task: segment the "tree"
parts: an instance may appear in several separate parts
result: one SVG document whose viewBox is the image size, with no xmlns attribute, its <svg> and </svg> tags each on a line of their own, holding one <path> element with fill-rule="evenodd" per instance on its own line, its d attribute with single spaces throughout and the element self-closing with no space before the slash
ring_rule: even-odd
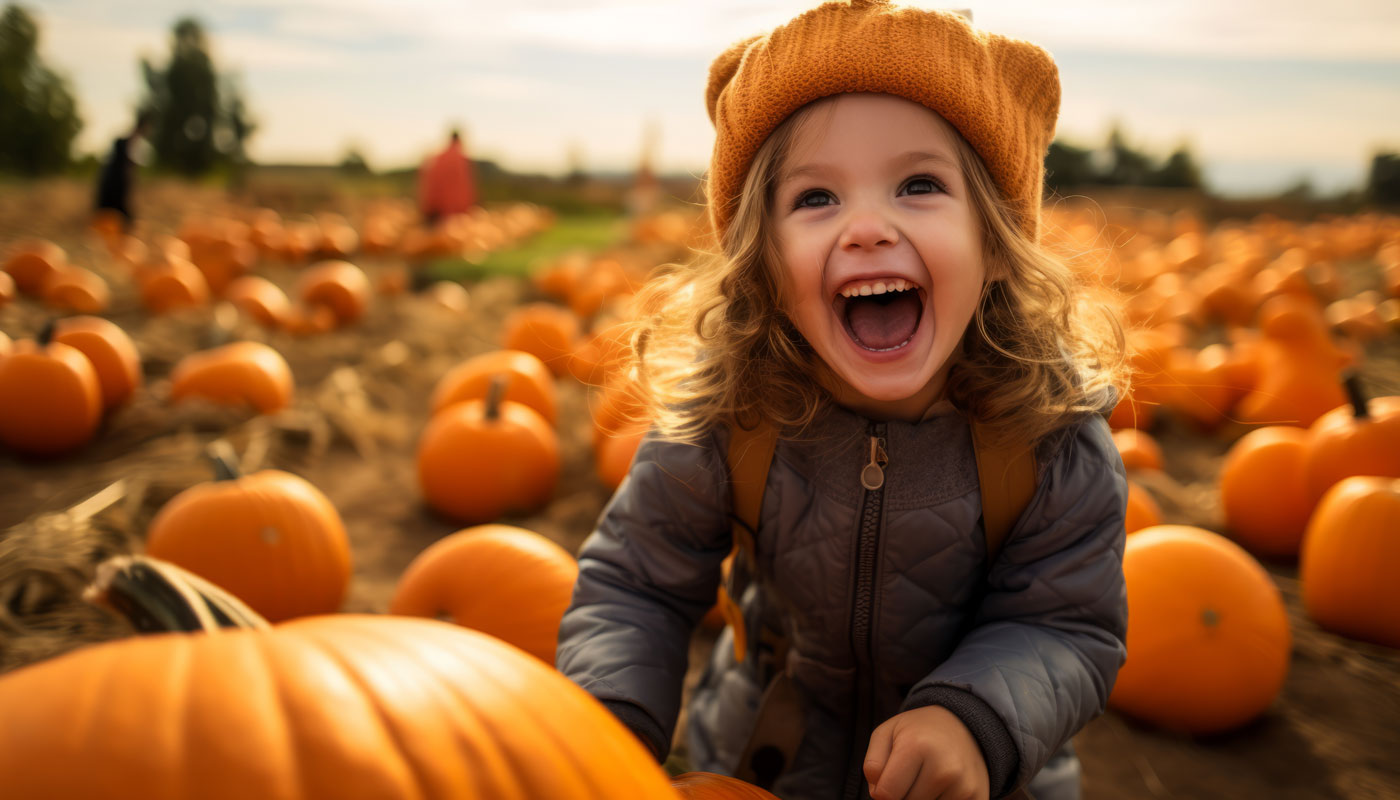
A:
<svg viewBox="0 0 1400 800">
<path fill-rule="evenodd" d="M 245 161 L 245 143 L 255 129 L 238 86 L 231 78 L 218 75 L 208 49 L 208 41 L 202 25 L 194 18 L 183 18 L 176 22 L 172 32 L 172 54 L 163 70 L 142 59 L 142 68 L 147 87 L 144 105 L 154 112 L 154 124 L 150 138 L 157 166 L 190 175 L 201 174 L 216 166 L 238 167 Z"/>
<path fill-rule="evenodd" d="M 1092 151 L 1055 140 L 1049 147 L 1044 163 L 1046 172 L 1045 185 L 1047 191 L 1060 192 L 1075 187 L 1095 182 L 1096 177 L 1090 161 Z"/>
<path fill-rule="evenodd" d="M 1129 147 L 1120 128 L 1115 124 L 1110 133 L 1107 144 L 1107 169 L 1099 178 L 1099 182 L 1110 185 L 1140 186 L 1146 184 L 1152 170 L 1151 160 L 1144 154 Z"/>
<path fill-rule="evenodd" d="M 1400 153 L 1382 152 L 1373 157 L 1367 183 L 1366 196 L 1370 202 L 1385 205 L 1400 205 Z"/>
<path fill-rule="evenodd" d="M 8 5 L 0 16 L 0 171 L 36 175 L 55 172 L 69 165 L 73 142 L 82 126 L 74 98 L 66 80 L 45 66 L 37 55 L 38 28 L 32 17 L 18 5 Z"/>
<path fill-rule="evenodd" d="M 348 175 L 357 175 L 361 176 L 373 173 L 366 159 L 357 146 L 351 145 L 343 156 L 339 165 L 340 171 Z"/>
<path fill-rule="evenodd" d="M 1201 172 L 1188 146 L 1183 145 L 1172 153 L 1161 167 L 1153 171 L 1146 182 L 1153 186 L 1173 188 L 1202 188 Z"/>
</svg>

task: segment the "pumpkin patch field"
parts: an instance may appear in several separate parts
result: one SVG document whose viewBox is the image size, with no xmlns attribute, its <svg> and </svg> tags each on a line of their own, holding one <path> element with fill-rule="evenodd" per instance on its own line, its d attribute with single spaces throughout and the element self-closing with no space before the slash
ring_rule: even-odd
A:
<svg viewBox="0 0 1400 800">
<path fill-rule="evenodd" d="M 336 195 L 316 209 L 236 201 L 215 188 L 154 183 L 131 233 L 89 215 L 86 188 L 61 182 L 0 187 L 0 752 L 0 796 L 17 786 L 42 794 L 45 768 L 124 774 L 148 791 L 106 796 L 181 797 L 178 787 L 207 778 L 259 797 L 284 769 L 311 796 L 404 797 L 763 797 L 756 788 L 689 772 L 682 738 L 662 772 L 605 711 L 552 670 L 556 630 L 578 569 L 574 557 L 625 471 L 646 425 L 617 368 L 630 349 L 631 297 L 652 271 L 704 243 L 692 208 L 611 222 L 611 244 L 549 256 L 518 275 L 479 268 L 560 224 L 553 212 L 528 204 L 491 206 L 426 229 L 399 199 Z M 1189 212 L 1064 203 L 1047 210 L 1047 236 L 1083 278 L 1118 293 L 1135 381 L 1109 419 L 1130 479 L 1124 564 L 1129 606 L 1128 658 L 1105 712 L 1076 737 L 1085 798 L 1400 798 L 1400 217 L 1382 215 L 1208 220 Z M 702 625 L 692 642 L 692 683 L 718 631 Z M 86 741 L 40 734 L 86 725 L 108 732 Z M 173 662 L 184 670 L 166 686 L 151 677 Z M 253 732 L 232 752 L 224 726 Z M 93 791 L 70 773 L 65 791 Z"/>
</svg>

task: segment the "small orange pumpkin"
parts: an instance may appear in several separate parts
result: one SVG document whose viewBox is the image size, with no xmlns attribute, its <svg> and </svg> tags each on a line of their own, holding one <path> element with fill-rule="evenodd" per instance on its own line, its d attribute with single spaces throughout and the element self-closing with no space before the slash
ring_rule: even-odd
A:
<svg viewBox="0 0 1400 800">
<path fill-rule="evenodd" d="M 1143 529 L 1161 524 L 1162 520 L 1162 513 L 1159 506 L 1149 493 L 1140 485 L 1133 481 L 1129 480 L 1125 522 L 1125 530 L 1128 535 Z"/>
<path fill-rule="evenodd" d="M 779 800 L 776 796 L 761 788 L 738 779 L 713 773 L 697 772 L 688 772 L 676 776 L 671 779 L 672 786 L 684 800 Z"/>
<path fill-rule="evenodd" d="M 166 503 L 151 522 L 146 544 L 149 555 L 179 565 L 231 592 L 273 623 L 299 616 L 337 612 L 347 592 L 351 575 L 351 550 L 345 527 L 332 502 L 314 486 L 298 476 L 278 470 L 264 470 L 244 477 L 237 467 L 230 447 L 211 448 L 216 480 L 186 489 Z"/>
<path fill-rule="evenodd" d="M 630 321 L 616 323 L 593 334 L 575 349 L 569 360 L 569 372 L 579 381 L 594 386 L 601 386 L 612 373 L 623 367 L 631 353 L 631 337 L 636 325 Z"/>
<path fill-rule="evenodd" d="M 262 277 L 253 275 L 245 275 L 229 283 L 224 292 L 224 298 L 235 305 L 242 312 L 263 326 L 275 328 L 283 325 L 291 313 L 290 303 L 282 290 L 270 281 Z"/>
<path fill-rule="evenodd" d="M 143 306 L 152 314 L 163 314 L 182 309 L 202 307 L 209 302 L 210 294 L 207 282 L 202 272 L 187 260 L 172 255 L 165 258 L 163 262 L 150 267 L 146 272 L 141 284 L 140 291 Z"/>
<path fill-rule="evenodd" d="M 1323 627 L 1342 634 L 1400 649 L 1400 579 L 1400 535 L 1400 479 L 1355 475 L 1341 480 L 1326 492 L 1310 520 L 1303 543 L 1300 561 L 1300 576 L 1304 605 L 1310 617 Z"/>
<path fill-rule="evenodd" d="M 1237 414 L 1243 421 L 1264 424 L 1295 424 L 1306 428 L 1321 415 L 1345 402 L 1346 398 L 1341 388 L 1340 372 L 1351 359 L 1331 342 L 1324 319 L 1314 303 L 1285 294 L 1269 299 L 1260 310 L 1260 329 L 1263 334 L 1258 353 L 1258 382 L 1254 390 L 1239 402 Z"/>
<path fill-rule="evenodd" d="M 1221 470 L 1220 488 L 1226 527 L 1232 537 L 1253 552 L 1268 556 L 1292 557 L 1297 555 L 1313 504 L 1306 491 L 1304 468 L 1307 431 L 1293 426 L 1270 426 L 1251 431 L 1234 444 L 1227 455 Z"/>
<path fill-rule="evenodd" d="M 140 355 L 130 337 L 117 325 L 101 317 L 81 316 L 63 319 L 57 323 L 53 340 L 71 346 L 84 354 L 94 367 L 101 392 L 104 408 L 109 411 L 127 401 L 143 381 Z"/>
<path fill-rule="evenodd" d="M 487 398 L 453 404 L 432 417 L 419 442 L 417 461 L 419 482 L 427 502 L 435 510 L 453 519 L 471 523 L 490 522 L 509 510 L 531 510 L 546 504 L 557 482 L 560 465 L 558 440 L 547 422 L 536 411 L 522 404 L 503 400 L 505 380 L 496 379 Z"/>
<path fill-rule="evenodd" d="M 290 405 L 294 387 L 293 377 L 289 365 L 277 351 L 262 343 L 241 341 L 189 355 L 180 361 L 171 373 L 170 400 L 176 402 L 194 396 L 225 405 L 249 405 L 264 415 L 273 413 Z"/>
<path fill-rule="evenodd" d="M 1126 428 L 1112 432 L 1112 437 L 1123 461 L 1125 468 L 1130 470 L 1137 469 L 1162 470 L 1163 466 L 1163 456 L 1160 446 L 1152 436 L 1135 428 Z"/>
<path fill-rule="evenodd" d="M 1283 599 L 1267 572 L 1239 546 L 1218 534 L 1190 526 L 1162 525 L 1140 531 L 1127 539 L 1123 563 L 1128 599 L 1127 658 L 1109 698 L 1110 706 L 1167 729 L 1195 734 L 1222 732 L 1242 725 L 1265 711 L 1283 687 L 1289 664 L 1291 635 Z"/>
<path fill-rule="evenodd" d="M 635 454 L 647 432 L 647 427 L 637 426 L 600 437 L 595 446 L 596 468 L 602 483 L 611 490 L 616 490 L 628 473 Z"/>
<path fill-rule="evenodd" d="M 4 269 L 12 278 L 18 291 L 31 295 L 40 295 L 51 276 L 66 266 L 68 262 L 65 251 L 54 243 L 40 239 L 25 239 L 12 245 L 10 255 L 4 265 Z"/>
<path fill-rule="evenodd" d="M 1400 396 L 1367 398 L 1358 376 L 1350 374 L 1345 383 L 1350 402 L 1319 417 L 1309 429 L 1303 460 L 1303 468 L 1309 502 L 1316 503 L 1333 484 L 1346 477 L 1360 475 L 1400 478 Z"/>
<path fill-rule="evenodd" d="M 15 299 L 17 291 L 14 281 L 8 272 L 0 271 L 0 309 Z"/>
<path fill-rule="evenodd" d="M 554 542 L 532 531 L 505 525 L 484 525 L 462 530 L 436 542 L 413 559 L 399 581 L 388 609 L 391 614 L 437 618 L 446 613 L 456 624 L 487 633 L 517 646 L 553 667 L 560 622 L 570 602 L 579 567 L 574 557 Z"/>
<path fill-rule="evenodd" d="M 24 453 L 47 456 L 71 451 L 88 442 L 95 433 L 101 420 L 102 397 L 97 374 L 92 364 L 82 352 L 68 345 L 54 341 L 55 323 L 49 322 L 35 341 L 23 340 L 14 345 L 10 353 L 0 357 L 0 443 Z"/>
<path fill-rule="evenodd" d="M 42 291 L 42 297 L 45 303 L 55 309 L 83 314 L 99 314 L 106 310 L 110 302 L 110 291 L 106 282 L 94 272 L 78 267 L 69 266 L 50 274 Z"/>
<path fill-rule="evenodd" d="M 578 336 L 578 318 L 569 311 L 549 303 L 536 303 L 522 306 L 509 314 L 503 322 L 503 349 L 524 351 L 536 356 L 558 377 L 567 373 L 569 358 L 574 349 L 574 343 Z"/>
<path fill-rule="evenodd" d="M 332 260 L 317 263 L 309 267 L 298 282 L 296 293 L 305 306 L 326 306 L 334 312 L 338 323 L 342 325 L 354 322 L 361 318 L 365 312 L 372 293 L 368 278 L 360 268 L 346 261 Z"/>
<path fill-rule="evenodd" d="M 521 403 L 534 409 L 552 426 L 557 420 L 557 395 L 553 376 L 543 362 L 533 355 L 522 351 L 498 350 L 473 357 L 452 368 L 437 383 L 431 399 L 432 415 L 455 403 L 487 396 L 493 379 L 497 376 L 505 376 L 506 388 L 502 399 Z"/>
<path fill-rule="evenodd" d="M 308 306 L 300 305 L 291 309 L 284 320 L 283 329 L 296 336 L 304 336 L 322 334 L 335 329 L 337 321 L 336 315 L 329 307 L 322 305 Z"/>
</svg>

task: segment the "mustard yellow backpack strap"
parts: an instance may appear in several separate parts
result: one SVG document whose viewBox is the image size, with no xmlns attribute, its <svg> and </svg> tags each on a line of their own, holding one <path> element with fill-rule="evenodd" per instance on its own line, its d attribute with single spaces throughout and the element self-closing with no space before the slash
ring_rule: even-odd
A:
<svg viewBox="0 0 1400 800">
<path fill-rule="evenodd" d="M 731 426 L 731 435 L 726 459 L 731 487 L 734 517 L 732 550 L 725 562 L 724 574 L 717 600 L 722 615 L 733 631 L 735 660 L 742 662 L 747 655 L 749 634 L 738 604 L 744 588 L 752 579 L 756 566 L 754 535 L 757 531 L 767 477 L 777 439 L 777 430 L 766 422 L 761 422 L 751 428 Z"/>
<path fill-rule="evenodd" d="M 980 486 L 988 567 L 994 562 L 1008 533 L 1029 504 L 1036 489 L 1036 469 L 1033 446 L 1018 442 L 994 443 L 995 439 L 987 426 L 973 421 L 971 428 Z"/>
</svg>

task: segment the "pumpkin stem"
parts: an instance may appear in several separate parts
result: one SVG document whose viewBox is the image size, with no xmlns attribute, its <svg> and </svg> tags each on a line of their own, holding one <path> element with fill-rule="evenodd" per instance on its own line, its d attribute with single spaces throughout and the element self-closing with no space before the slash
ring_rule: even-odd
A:
<svg viewBox="0 0 1400 800">
<path fill-rule="evenodd" d="M 58 318 L 51 318 L 44 325 L 37 337 L 37 343 L 40 348 L 47 347 L 52 341 L 56 333 L 56 327 L 58 322 Z"/>
<path fill-rule="evenodd" d="M 242 472 L 238 465 L 237 457 L 232 447 L 227 441 L 221 439 L 213 442 L 206 448 L 206 455 L 212 462 L 216 481 L 235 480 L 242 477 Z"/>
<path fill-rule="evenodd" d="M 492 377 L 485 402 L 485 419 L 493 422 L 499 419 L 499 407 L 506 389 L 507 380 L 505 375 L 498 374 Z"/>
<path fill-rule="evenodd" d="M 1352 405 L 1354 417 L 1358 419 L 1369 419 L 1368 399 L 1361 384 L 1358 373 L 1352 372 L 1347 375 L 1344 381 L 1349 400 Z"/>
<path fill-rule="evenodd" d="M 268 628 L 270 624 L 240 600 L 213 584 L 172 564 L 142 555 L 113 557 L 99 564 L 94 582 L 84 593 L 84 599 L 91 604 L 111 610 L 128 621 L 139 633 L 217 631 L 221 628 Z"/>
</svg>

